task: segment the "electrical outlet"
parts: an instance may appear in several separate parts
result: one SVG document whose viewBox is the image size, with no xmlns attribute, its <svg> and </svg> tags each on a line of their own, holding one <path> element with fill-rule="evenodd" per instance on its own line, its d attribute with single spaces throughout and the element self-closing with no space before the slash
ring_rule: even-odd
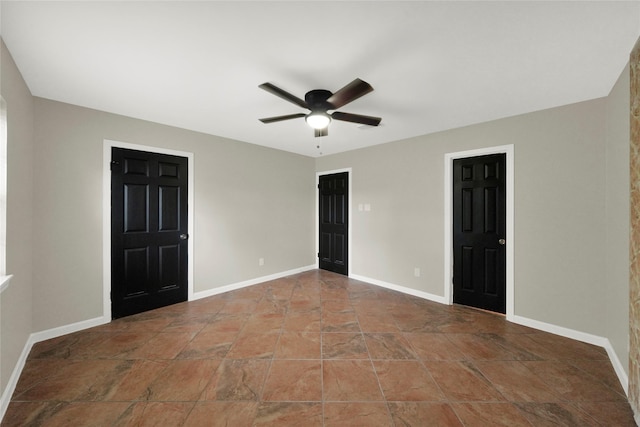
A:
<svg viewBox="0 0 640 427">
<path fill-rule="evenodd" d="M 421 271 L 419 270 L 421 269 L 417 267 L 415 268 L 414 269 L 414 276 L 416 277 L 420 277 Z"/>
<path fill-rule="evenodd" d="M 258 266 L 263 266 L 264 264 L 264 258 L 259 258 L 258 264 L 260 265 Z"/>
</svg>

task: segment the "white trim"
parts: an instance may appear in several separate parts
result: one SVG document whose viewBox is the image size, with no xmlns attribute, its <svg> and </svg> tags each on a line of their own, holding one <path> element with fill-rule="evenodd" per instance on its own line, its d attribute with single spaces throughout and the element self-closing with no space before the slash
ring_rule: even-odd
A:
<svg viewBox="0 0 640 427">
<path fill-rule="evenodd" d="M 32 334 L 28 339 L 14 368 L 7 384 L 4 389 L 0 398 L 0 421 L 3 419 L 10 402 L 27 359 L 32 347 L 35 342 Z"/>
<path fill-rule="evenodd" d="M 605 349 L 623 389 L 628 396 L 628 376 L 617 354 L 608 338 L 590 334 L 559 326 L 539 321 L 516 315 L 511 318 L 506 320 L 528 327 L 583 342 L 601 347 Z M 359 275 L 352 275 L 351 278 L 378 286 L 414 296 L 446 305 L 451 305 L 445 297 L 382 281 Z"/>
<path fill-rule="evenodd" d="M 302 267 L 282 272 L 256 278 L 207 290 L 203 291 L 195 292 L 193 299 L 195 300 L 208 297 L 227 292 L 232 291 L 265 282 L 300 273 L 311 270 L 316 269 L 316 265 L 310 265 L 308 266 Z"/>
<path fill-rule="evenodd" d="M 624 391 L 627 396 L 629 395 L 629 381 L 628 376 L 623 365 L 620 360 L 611 343 L 609 339 L 602 337 L 607 343 L 603 346 L 607 352 L 609 358 L 611 363 Z"/>
<path fill-rule="evenodd" d="M 21 374 L 33 345 L 39 342 L 65 335 L 108 323 L 111 321 L 111 315 L 108 313 L 103 316 L 51 329 L 30 334 L 19 358 L 15 365 L 11 376 L 0 398 L 0 421 L 3 419 Z M 192 294 L 190 301 L 237 289 L 303 272 L 315 269 L 316 265 L 311 265 L 302 267 L 226 286 Z"/>
<path fill-rule="evenodd" d="M 354 274 L 350 276 L 351 278 L 372 284 L 378 286 L 400 292 L 435 302 L 442 304 L 448 304 L 444 297 L 407 287 L 367 277 Z"/>
<path fill-rule="evenodd" d="M 0 421 L 4 417 L 17 383 L 33 345 L 38 342 L 110 322 L 110 316 L 104 316 L 36 333 L 30 335 L 17 362 L 7 385 L 0 398 Z M 609 340 L 606 338 L 581 332 L 528 318 L 514 315 L 509 321 L 536 329 L 599 346 L 604 347 L 609 357 L 620 382 L 624 390 L 628 395 L 628 377 Z M 194 299 L 199 299 L 253 285 L 259 283 L 315 269 L 315 265 L 308 266 L 233 284 L 205 291 L 194 293 Z M 444 297 L 358 275 L 353 275 L 354 279 L 440 303 L 448 304 Z"/>
<path fill-rule="evenodd" d="M 189 236 L 188 245 L 188 265 L 187 269 L 188 293 L 188 300 L 192 300 L 194 296 L 193 292 L 194 286 L 194 243 L 195 237 L 194 232 L 194 195 L 195 191 L 194 180 L 194 153 L 188 152 L 110 140 L 104 139 L 103 144 L 103 259 L 103 318 L 111 319 L 111 213 L 111 149 L 115 147 L 184 157 L 188 158 L 188 232 Z"/>
<path fill-rule="evenodd" d="M 444 157 L 444 258 L 444 298 L 447 304 L 453 304 L 453 285 L 452 281 L 453 271 L 452 213 L 453 195 L 452 185 L 453 181 L 453 160 L 463 158 L 495 154 L 506 154 L 506 287 L 506 320 L 511 320 L 515 315 L 514 252 L 515 243 L 514 236 L 514 144 L 451 153 L 446 153 Z"/>
<path fill-rule="evenodd" d="M 7 275 L 3 276 L 0 276 L 0 293 L 4 292 L 9 286 L 11 278 L 14 276 L 12 275 Z"/>
<path fill-rule="evenodd" d="M 515 315 L 509 320 L 515 323 L 575 340 L 602 347 L 606 350 L 617 376 L 625 392 L 628 396 L 628 376 L 609 339 L 605 337 L 590 334 L 528 318 L 519 315 Z"/>
<path fill-rule="evenodd" d="M 108 323 L 110 322 L 110 317 L 103 317 L 105 316 L 78 322 L 71 324 L 43 331 L 30 334 L 19 358 L 15 365 L 12 373 L 0 399 L 0 420 L 2 420 L 10 403 L 11 398 L 14 392 L 21 374 L 23 370 L 29 354 L 34 344 L 43 341 L 86 329 Z"/>
<path fill-rule="evenodd" d="M 316 244 L 315 251 L 317 255 L 319 252 L 319 183 L 320 176 L 338 173 L 348 172 L 348 221 L 347 240 L 348 238 L 348 267 L 347 276 L 351 278 L 352 254 L 352 231 L 353 227 L 352 216 L 353 209 L 352 202 L 353 199 L 352 194 L 352 169 L 351 167 L 345 168 L 326 171 L 317 171 L 316 176 L 315 221 L 315 234 Z M 316 268 L 319 268 L 319 259 L 316 254 Z"/>
<path fill-rule="evenodd" d="M 605 349 L 623 389 L 628 396 L 628 376 L 617 354 L 608 338 L 590 334 L 559 326 L 539 321 L 516 315 L 511 318 L 506 320 L 528 327 L 583 342 L 601 347 Z M 450 305 L 449 301 L 444 297 L 402 286 L 359 275 L 352 275 L 351 278 L 382 287 L 446 305 Z"/>
<path fill-rule="evenodd" d="M 82 321 L 38 332 L 32 333 L 30 338 L 35 343 L 47 340 L 87 329 L 109 323 L 111 321 L 110 316 L 104 316 Z"/>
</svg>

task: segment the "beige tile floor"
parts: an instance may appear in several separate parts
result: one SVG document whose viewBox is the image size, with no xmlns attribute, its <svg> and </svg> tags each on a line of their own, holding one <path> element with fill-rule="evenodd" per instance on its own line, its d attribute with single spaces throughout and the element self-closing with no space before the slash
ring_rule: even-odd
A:
<svg viewBox="0 0 640 427">
<path fill-rule="evenodd" d="M 632 412 L 604 349 L 513 324 L 496 315 L 460 306 L 444 306 L 323 271 L 315 270 L 250 287 L 117 320 L 108 324 L 39 343 L 33 347 L 1 426 L 463 426 L 634 426 Z"/>
</svg>

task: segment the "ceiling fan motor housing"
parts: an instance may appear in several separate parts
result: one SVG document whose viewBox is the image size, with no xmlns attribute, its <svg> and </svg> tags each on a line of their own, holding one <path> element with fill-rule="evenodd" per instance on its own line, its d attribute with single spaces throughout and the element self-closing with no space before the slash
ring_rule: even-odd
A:
<svg viewBox="0 0 640 427">
<path fill-rule="evenodd" d="M 333 95 L 331 91 L 320 89 L 315 90 L 311 90 L 305 94 L 305 101 L 311 111 L 320 111 L 325 112 L 330 109 L 334 108 L 331 104 L 327 102 L 328 98 Z"/>
</svg>

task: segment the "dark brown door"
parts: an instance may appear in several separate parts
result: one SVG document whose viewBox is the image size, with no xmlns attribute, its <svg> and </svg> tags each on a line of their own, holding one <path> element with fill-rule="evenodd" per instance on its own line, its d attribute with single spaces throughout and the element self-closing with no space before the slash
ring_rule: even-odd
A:
<svg viewBox="0 0 640 427">
<path fill-rule="evenodd" d="M 505 179 L 506 167 L 504 154 L 492 155 L 454 160 L 453 167 L 453 204 L 454 302 L 505 314 L 506 288 L 506 204 Z"/>
<path fill-rule="evenodd" d="M 319 268 L 345 275 L 348 273 L 348 172 L 320 176 L 319 183 Z"/>
<path fill-rule="evenodd" d="M 112 179 L 111 183 L 112 219 L 112 283 L 111 287 L 112 317 L 117 318 L 188 300 L 187 275 L 188 246 L 187 201 L 188 166 L 187 158 L 118 148 L 112 148 Z"/>
</svg>

